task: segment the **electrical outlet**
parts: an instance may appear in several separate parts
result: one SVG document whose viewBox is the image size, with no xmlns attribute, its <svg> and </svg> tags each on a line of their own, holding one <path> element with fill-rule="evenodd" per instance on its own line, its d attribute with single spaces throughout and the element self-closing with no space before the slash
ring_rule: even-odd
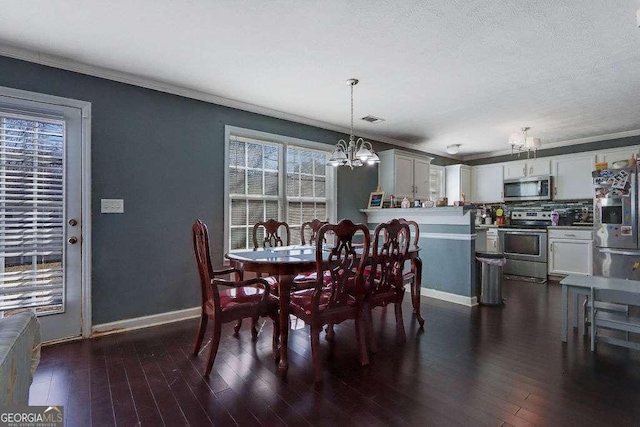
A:
<svg viewBox="0 0 640 427">
<path fill-rule="evenodd" d="M 124 199 L 101 199 L 101 213 L 109 213 L 113 214 L 124 213 Z"/>
</svg>

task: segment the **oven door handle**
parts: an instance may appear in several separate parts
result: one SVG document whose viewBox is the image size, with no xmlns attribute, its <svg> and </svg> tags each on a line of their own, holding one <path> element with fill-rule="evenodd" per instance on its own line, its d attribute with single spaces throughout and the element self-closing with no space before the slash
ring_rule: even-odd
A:
<svg viewBox="0 0 640 427">
<path fill-rule="evenodd" d="M 505 234 L 516 235 L 543 235 L 547 234 L 546 230 L 544 231 L 517 231 L 503 230 L 499 230 L 499 232 L 501 232 Z"/>
<path fill-rule="evenodd" d="M 599 252 L 601 253 L 619 255 L 623 255 L 640 256 L 640 250 L 622 250 L 606 248 L 599 248 Z"/>
</svg>

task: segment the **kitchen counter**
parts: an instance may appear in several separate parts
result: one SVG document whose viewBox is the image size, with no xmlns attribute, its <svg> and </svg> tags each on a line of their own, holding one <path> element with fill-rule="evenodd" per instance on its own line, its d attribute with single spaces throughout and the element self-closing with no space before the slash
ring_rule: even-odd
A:
<svg viewBox="0 0 640 427">
<path fill-rule="evenodd" d="M 493 224 L 491 225 L 483 224 L 481 225 L 477 225 L 476 224 L 475 229 L 480 229 L 499 228 L 507 226 L 505 225 L 499 225 Z"/>
</svg>

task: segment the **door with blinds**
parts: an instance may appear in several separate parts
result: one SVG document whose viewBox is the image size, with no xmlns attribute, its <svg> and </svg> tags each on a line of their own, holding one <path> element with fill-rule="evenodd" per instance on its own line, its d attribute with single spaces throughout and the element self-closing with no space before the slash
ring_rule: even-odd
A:
<svg viewBox="0 0 640 427">
<path fill-rule="evenodd" d="M 47 341 L 79 336 L 81 332 L 82 309 L 81 258 L 82 230 L 81 217 L 81 165 L 82 117 L 80 109 L 64 107 L 0 96 L 0 316 L 5 317 L 27 311 L 36 313 L 40 322 L 43 341 Z"/>
</svg>

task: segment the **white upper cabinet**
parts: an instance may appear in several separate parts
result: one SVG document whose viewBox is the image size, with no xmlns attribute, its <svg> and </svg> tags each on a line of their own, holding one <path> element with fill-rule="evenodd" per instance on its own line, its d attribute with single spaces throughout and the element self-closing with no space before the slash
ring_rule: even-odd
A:
<svg viewBox="0 0 640 427">
<path fill-rule="evenodd" d="M 470 166 L 458 164 L 460 165 L 451 165 L 445 167 L 446 185 L 446 196 L 450 205 L 457 201 L 461 200 L 461 193 L 465 194 L 465 200 L 471 201 L 471 172 L 472 168 Z"/>
<path fill-rule="evenodd" d="M 511 162 L 504 164 L 504 180 L 525 178 L 526 177 L 540 176 L 551 175 L 551 170 L 550 161 L 548 160 L 531 160 Z"/>
<path fill-rule="evenodd" d="M 378 184 L 381 190 L 385 192 L 385 198 L 388 199 L 390 195 L 394 195 L 399 202 L 405 197 L 412 199 L 428 200 L 430 191 L 430 163 L 433 158 L 413 155 L 397 150 L 393 149 L 377 153 L 380 159 L 378 167 Z"/>
<path fill-rule="evenodd" d="M 593 187 L 591 173 L 594 168 L 595 162 L 595 155 L 576 154 L 553 160 L 553 182 L 554 190 L 552 198 L 555 200 L 565 200 L 588 199 L 593 198 Z"/>
<path fill-rule="evenodd" d="M 503 164 L 489 165 L 477 166 L 472 168 L 472 176 L 471 180 L 472 184 L 471 201 L 478 203 L 487 203 L 502 202 L 503 196 Z"/>
<path fill-rule="evenodd" d="M 618 162 L 630 161 L 633 156 L 637 158 L 638 156 L 638 149 L 637 145 L 632 147 L 627 147 L 615 149 L 599 152 L 596 157 L 597 162 L 608 162 L 608 168 L 614 168 L 619 165 L 614 165 Z M 620 168 L 625 166 L 619 163 Z"/>
<path fill-rule="evenodd" d="M 430 160 L 424 160 L 417 157 L 414 161 L 413 171 L 414 169 L 414 199 L 423 200 L 428 200 L 430 197 L 430 186 L 431 182 L 430 167 Z"/>
</svg>

